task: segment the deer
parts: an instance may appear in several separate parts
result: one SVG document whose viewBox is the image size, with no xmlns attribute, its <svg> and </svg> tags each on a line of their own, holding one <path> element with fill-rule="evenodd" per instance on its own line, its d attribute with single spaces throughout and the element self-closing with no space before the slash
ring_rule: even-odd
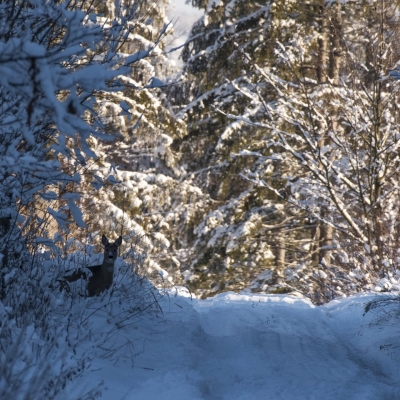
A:
<svg viewBox="0 0 400 400">
<path fill-rule="evenodd" d="M 114 270 L 114 266 L 117 256 L 118 247 L 122 244 L 122 238 L 120 235 L 114 243 L 110 243 L 106 236 L 103 233 L 102 238 L 102 243 L 104 247 L 104 259 L 102 264 L 87 267 L 84 269 L 77 270 L 70 275 L 64 276 L 64 280 L 61 283 L 61 288 L 65 283 L 65 281 L 70 282 L 74 282 L 80 279 L 85 279 L 87 282 L 87 287 L 88 297 L 98 296 L 99 295 L 106 290 L 110 288 L 113 282 Z M 89 270 L 89 273 L 84 270 Z"/>
</svg>

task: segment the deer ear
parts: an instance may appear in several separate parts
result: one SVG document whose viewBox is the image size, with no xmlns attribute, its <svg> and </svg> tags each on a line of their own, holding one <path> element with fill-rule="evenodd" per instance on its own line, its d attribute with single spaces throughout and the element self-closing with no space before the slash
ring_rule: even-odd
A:
<svg viewBox="0 0 400 400">
<path fill-rule="evenodd" d="M 102 237 L 102 244 L 105 246 L 109 244 L 109 242 L 106 236 L 103 234 Z"/>
<path fill-rule="evenodd" d="M 119 247 L 122 243 L 122 236 L 119 236 L 117 240 L 116 239 L 115 244 Z"/>
</svg>

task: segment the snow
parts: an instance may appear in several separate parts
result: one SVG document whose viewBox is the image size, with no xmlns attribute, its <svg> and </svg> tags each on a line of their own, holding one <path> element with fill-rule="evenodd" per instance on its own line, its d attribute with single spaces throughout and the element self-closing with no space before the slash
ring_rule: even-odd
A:
<svg viewBox="0 0 400 400">
<path fill-rule="evenodd" d="M 192 298 L 185 288 L 176 288 L 161 300 L 164 318 L 144 319 L 121 330 L 119 337 L 129 338 L 134 356 L 131 361 L 101 357 L 93 359 L 90 372 L 69 389 L 69 398 L 74 398 L 83 390 L 103 383 L 103 400 L 212 399 L 240 400 L 275 399 L 361 399 L 396 399 L 400 384 L 400 351 L 398 345 L 398 327 L 395 320 L 378 323 L 378 315 L 370 311 L 363 317 L 363 307 L 373 296 L 359 295 L 334 301 L 323 306 L 315 306 L 305 299 L 286 295 L 262 295 L 225 293 L 206 300 Z M 99 328 L 106 322 L 98 319 Z"/>
<path fill-rule="evenodd" d="M 69 209 L 77 225 L 82 228 L 85 228 L 86 226 L 85 222 L 83 220 L 83 214 L 81 210 L 75 203 L 75 199 L 80 199 L 80 195 L 76 193 L 67 193 L 62 196 L 62 198 L 67 199 Z"/>
<path fill-rule="evenodd" d="M 166 50 L 170 51 L 174 48 L 179 48 L 179 50 L 168 53 L 169 57 L 176 62 L 179 66 L 183 65 L 182 60 L 179 59 L 181 50 L 181 46 L 185 43 L 189 36 L 192 26 L 197 20 L 203 16 L 204 11 L 191 6 L 191 4 L 186 3 L 186 0 L 171 0 L 167 15 L 173 21 L 175 34 L 173 39 L 171 42 L 167 43 Z"/>
</svg>

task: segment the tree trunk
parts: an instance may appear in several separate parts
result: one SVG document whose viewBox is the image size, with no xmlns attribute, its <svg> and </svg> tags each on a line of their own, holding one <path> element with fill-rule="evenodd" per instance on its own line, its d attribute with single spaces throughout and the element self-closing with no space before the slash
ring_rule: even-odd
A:
<svg viewBox="0 0 400 400">
<path fill-rule="evenodd" d="M 311 251 L 311 257 L 313 265 L 316 266 L 320 263 L 320 246 L 321 228 L 321 224 L 319 220 L 315 221 L 315 226 L 311 231 L 312 244 Z"/>
<path fill-rule="evenodd" d="M 320 29 L 321 35 L 319 41 L 319 57 L 317 71 L 318 79 L 320 83 L 326 83 L 326 66 L 328 63 L 328 55 L 329 53 L 329 77 L 333 82 L 334 85 L 339 85 L 339 76 L 342 53 L 340 41 L 341 33 L 341 3 L 334 3 L 331 7 L 328 20 L 327 10 L 323 4 L 321 7 L 321 16 Z M 312 258 L 314 265 L 322 264 L 323 265 L 328 265 L 330 261 L 330 248 L 332 244 L 333 236 L 333 228 L 328 224 L 318 221 L 315 229 L 313 233 L 313 240 L 314 242 Z M 332 131 L 337 131 L 337 125 L 336 110 L 332 109 Z M 326 146 L 327 135 L 321 135 L 320 147 Z M 321 218 L 324 219 L 328 217 L 328 212 L 323 206 L 321 209 Z M 327 38 L 328 30 L 330 35 L 330 51 L 328 52 L 328 42 Z"/>
<path fill-rule="evenodd" d="M 285 266 L 286 250 L 285 241 L 284 237 L 279 237 L 277 238 L 276 247 L 276 265 L 277 283 L 283 283 L 284 279 L 284 270 Z"/>
<path fill-rule="evenodd" d="M 333 227 L 325 223 L 322 223 L 320 230 L 320 244 L 319 263 L 323 265 L 330 265 L 330 256 L 331 250 L 330 248 L 332 244 L 333 238 Z M 327 211 L 323 209 L 321 213 L 323 218 L 324 218 L 327 213 Z"/>
<path fill-rule="evenodd" d="M 318 53 L 317 68 L 316 70 L 318 82 L 322 84 L 326 83 L 327 79 L 328 61 L 329 63 L 328 50 L 328 18 L 327 14 L 326 5 L 322 4 L 320 7 L 320 26 L 319 28 L 320 36 L 318 40 Z"/>
<path fill-rule="evenodd" d="M 341 3 L 332 3 L 331 9 L 332 9 L 330 20 L 330 32 L 331 42 L 330 61 L 329 76 L 334 85 L 339 85 L 339 74 L 342 54 L 340 41 L 341 33 Z"/>
</svg>

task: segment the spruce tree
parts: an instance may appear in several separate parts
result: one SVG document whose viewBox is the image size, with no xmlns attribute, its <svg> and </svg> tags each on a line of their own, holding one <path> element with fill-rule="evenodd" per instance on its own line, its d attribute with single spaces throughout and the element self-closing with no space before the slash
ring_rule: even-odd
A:
<svg viewBox="0 0 400 400">
<path fill-rule="evenodd" d="M 229 114 L 245 114 L 253 101 L 252 94 L 237 90 L 238 86 L 252 88 L 254 79 L 251 72 L 247 71 L 247 60 L 243 57 L 243 53 L 252 55 L 263 64 L 274 62 L 274 44 L 277 39 L 286 36 L 284 29 L 280 29 L 283 5 L 267 2 L 249 3 L 221 1 L 217 3 L 198 4 L 205 7 L 205 16 L 194 26 L 182 55 L 185 64 L 181 78 L 183 83 L 170 93 L 174 105 L 181 108 L 178 115 L 187 125 L 187 135 L 174 143 L 182 155 L 181 161 L 198 187 L 210 196 L 211 200 L 204 216 L 196 228 L 190 244 L 191 259 L 185 262 L 186 278 L 192 288 L 205 295 L 227 290 L 240 290 L 251 287 L 253 281 L 261 274 L 268 277 L 269 284 L 253 284 L 255 290 L 285 291 L 283 272 L 287 257 L 296 259 L 298 251 L 297 243 L 301 238 L 298 228 L 300 218 L 295 208 L 285 207 L 275 193 L 259 187 L 240 175 L 246 170 L 262 168 L 253 154 L 249 153 L 247 158 L 237 156 L 242 148 L 250 148 L 254 151 L 265 147 L 264 131 L 256 127 L 229 119 Z M 279 172 L 271 170 L 269 179 L 279 185 L 283 166 Z M 285 13 L 291 11 L 286 7 Z"/>
<path fill-rule="evenodd" d="M 211 199 L 208 211 L 194 230 L 189 251 L 192 256 L 185 264 L 185 277 L 192 288 L 205 295 L 229 289 L 247 289 L 270 292 L 298 291 L 311 296 L 318 302 L 371 285 L 392 268 L 397 238 L 390 211 L 385 218 L 383 210 L 397 209 L 395 197 L 384 206 L 380 205 L 381 181 L 359 186 L 373 195 L 369 206 L 359 196 L 352 223 L 346 214 L 352 191 L 348 183 L 334 189 L 339 197 L 329 195 L 330 188 L 351 171 L 361 184 L 382 173 L 389 178 L 396 176 L 396 155 L 385 147 L 375 153 L 389 157 L 367 167 L 367 174 L 356 168 L 349 154 L 338 152 L 339 143 L 353 146 L 360 139 L 355 133 L 363 129 L 361 120 L 355 121 L 350 114 L 362 106 L 362 115 L 370 115 L 370 133 L 392 128 L 386 123 L 396 120 L 396 83 L 382 83 L 396 65 L 398 49 L 395 44 L 397 3 L 381 1 L 348 3 L 295 1 L 290 3 L 278 0 L 262 2 L 195 2 L 205 10 L 205 17 L 195 25 L 183 53 L 184 69 L 181 77 L 183 84 L 169 93 L 175 107 L 182 110 L 177 114 L 187 125 L 187 134 L 172 145 L 182 153 L 181 160 L 191 178 Z M 372 268 L 380 271 L 372 280 L 358 269 L 370 257 Z M 340 177 L 330 174 L 335 159 L 351 160 L 346 170 L 338 169 Z M 354 149 L 352 155 L 360 162 L 367 148 Z M 379 234 L 385 230 L 395 238 L 391 245 Z M 397 137 L 391 132 L 389 149 L 397 148 Z M 391 181 L 386 193 L 395 193 L 396 185 Z M 368 221 L 361 230 L 356 221 L 360 218 Z M 354 141 L 341 142 L 354 131 Z M 323 180 L 325 186 L 316 185 L 313 176 Z M 376 138 L 364 142 L 378 144 Z M 305 151 L 305 158 L 297 157 Z M 383 165 L 390 165 L 386 173 Z M 340 201 L 347 206 L 340 208 Z M 384 121 L 386 128 L 379 127 Z"/>
<path fill-rule="evenodd" d="M 397 192 L 398 156 L 397 115 L 398 82 L 392 79 L 391 72 L 397 64 L 399 56 L 395 38 L 397 34 L 397 3 L 380 1 L 369 3 L 323 3 L 313 25 L 317 28 L 306 37 L 300 28 L 286 43 L 278 43 L 276 49 L 281 68 L 268 65 L 263 67 L 252 57 L 243 53 L 258 80 L 251 93 L 257 96 L 249 113 L 235 116 L 233 120 L 264 128 L 268 146 L 280 148 L 278 156 L 267 157 L 259 152 L 259 159 L 276 165 L 283 161 L 296 167 L 297 172 L 287 179 L 288 203 L 303 211 L 314 223 L 311 250 L 314 256 L 309 260 L 287 270 L 300 281 L 303 293 L 310 293 L 316 301 L 326 301 L 337 295 L 380 286 L 387 291 L 396 279 L 398 236 L 395 222 L 399 203 Z M 279 194 L 278 189 L 263 179 L 268 172 L 265 168 L 257 174 L 246 173 L 250 180 Z M 262 91 L 262 87 L 269 87 L 276 95 L 276 101 L 270 101 Z M 248 87 L 244 86 L 238 90 L 248 94 Z"/>
</svg>

